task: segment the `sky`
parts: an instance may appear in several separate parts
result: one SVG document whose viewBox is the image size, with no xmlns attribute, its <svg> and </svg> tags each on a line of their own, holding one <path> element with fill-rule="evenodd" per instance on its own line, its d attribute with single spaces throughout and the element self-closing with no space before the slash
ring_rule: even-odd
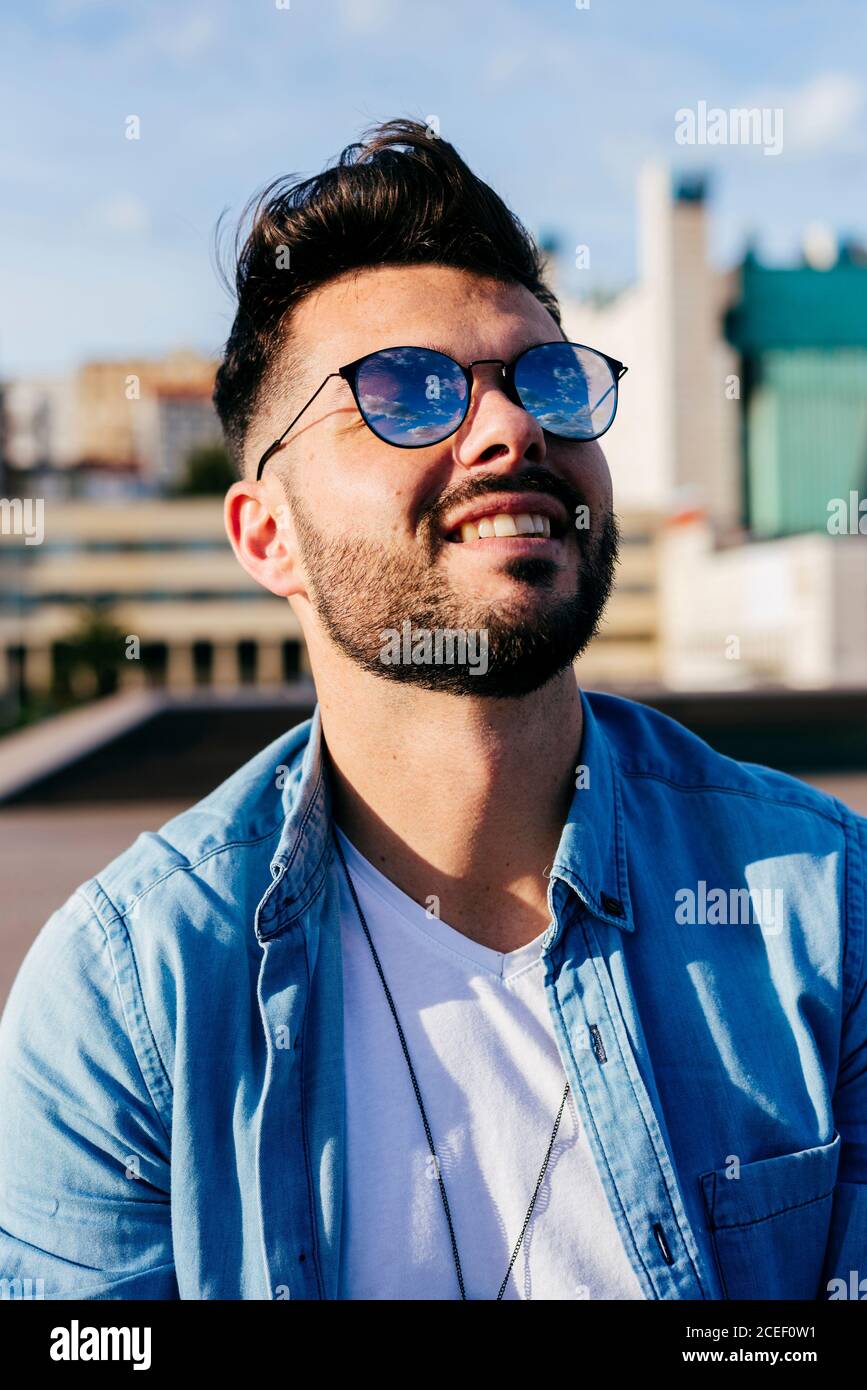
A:
<svg viewBox="0 0 867 1390">
<path fill-rule="evenodd" d="M 565 249 L 564 284 L 574 293 L 618 289 L 635 276 L 635 181 L 642 162 L 654 158 L 677 171 L 706 170 L 711 178 L 711 260 L 723 267 L 737 262 L 749 237 L 769 263 L 793 261 L 807 225 L 825 222 L 841 235 L 867 239 L 867 9 L 860 0 L 731 0 L 713 5 L 692 0 L 580 0 L 474 0 L 32 0 L 14 7 L 9 1 L 0 10 L 0 378 L 61 373 L 92 357 L 151 355 L 186 346 L 219 356 L 234 310 L 216 272 L 214 234 L 221 213 L 230 234 L 249 197 L 278 175 L 314 173 L 376 120 L 406 115 L 433 122 L 537 235 L 556 234 Z M 710 108 L 783 110 L 783 149 L 770 155 L 759 145 L 677 143 L 678 111 Z M 590 268 L 572 266 L 577 245 L 590 247 Z M 139 118 L 139 139 L 127 139 L 130 116 Z"/>
</svg>

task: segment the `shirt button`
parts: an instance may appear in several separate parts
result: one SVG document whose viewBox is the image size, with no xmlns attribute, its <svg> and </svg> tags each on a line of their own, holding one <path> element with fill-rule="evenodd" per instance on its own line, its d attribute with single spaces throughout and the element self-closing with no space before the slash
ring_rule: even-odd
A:
<svg viewBox="0 0 867 1390">
<path fill-rule="evenodd" d="M 623 903 L 619 899 L 602 892 L 601 897 L 601 904 L 605 912 L 613 916 L 620 917 L 624 916 L 624 910 Z"/>
</svg>

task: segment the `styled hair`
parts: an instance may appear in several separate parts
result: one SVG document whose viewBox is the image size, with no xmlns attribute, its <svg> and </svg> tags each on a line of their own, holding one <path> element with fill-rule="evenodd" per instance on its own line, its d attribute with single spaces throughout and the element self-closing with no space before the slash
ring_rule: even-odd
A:
<svg viewBox="0 0 867 1390">
<path fill-rule="evenodd" d="M 241 217 L 235 239 L 237 309 L 216 379 L 213 398 L 228 448 L 240 474 L 244 472 L 244 448 L 252 419 L 291 371 L 291 311 L 312 292 L 344 272 L 381 265 L 440 264 L 463 269 L 504 282 L 525 285 L 561 325 L 557 300 L 543 279 L 543 261 L 533 238 L 494 190 L 475 175 L 453 147 L 416 120 L 398 119 L 371 128 L 360 141 L 347 146 L 333 165 L 309 179 L 281 176 L 250 201 Z"/>
</svg>

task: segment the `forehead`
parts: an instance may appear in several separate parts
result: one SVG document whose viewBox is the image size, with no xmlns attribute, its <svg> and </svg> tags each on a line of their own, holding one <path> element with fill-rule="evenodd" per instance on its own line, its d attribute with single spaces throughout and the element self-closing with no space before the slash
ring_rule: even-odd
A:
<svg viewBox="0 0 867 1390">
<path fill-rule="evenodd" d="M 323 375 L 369 352 L 385 347 L 426 343 L 435 344 L 463 362 L 485 356 L 510 358 L 532 343 L 561 337 L 555 320 L 530 291 L 520 284 L 503 283 L 463 270 L 438 264 L 366 268 L 337 278 L 304 299 L 293 314 L 291 333 L 294 347 L 307 369 Z"/>
</svg>

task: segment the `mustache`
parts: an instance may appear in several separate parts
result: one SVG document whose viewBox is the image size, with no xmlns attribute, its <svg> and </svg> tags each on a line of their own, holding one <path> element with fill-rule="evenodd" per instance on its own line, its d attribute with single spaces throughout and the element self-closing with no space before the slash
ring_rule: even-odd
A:
<svg viewBox="0 0 867 1390">
<path fill-rule="evenodd" d="M 446 496 L 437 499 L 423 516 L 422 520 L 431 533 L 438 533 L 445 516 L 454 509 L 491 495 L 516 492 L 539 493 L 552 497 L 563 505 L 569 515 L 574 516 L 578 506 L 585 505 L 585 497 L 581 490 L 539 465 L 531 465 L 519 474 L 478 476 L 468 480 L 466 484 L 454 489 Z"/>
</svg>

